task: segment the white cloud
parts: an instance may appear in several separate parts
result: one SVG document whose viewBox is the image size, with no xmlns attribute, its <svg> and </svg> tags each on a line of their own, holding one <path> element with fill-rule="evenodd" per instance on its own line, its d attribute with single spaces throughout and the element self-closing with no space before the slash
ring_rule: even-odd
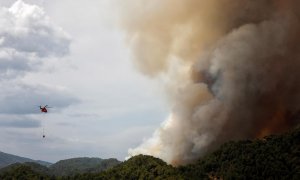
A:
<svg viewBox="0 0 300 180">
<path fill-rule="evenodd" d="M 24 115 L 25 116 L 7 115 L 1 115 L 0 113 L 0 127 L 11 128 L 36 128 L 41 127 L 41 122 L 33 117 Z"/>
<path fill-rule="evenodd" d="M 30 72 L 35 72 L 42 68 L 43 63 L 50 59 L 63 57 L 69 53 L 70 37 L 62 28 L 52 23 L 42 8 L 35 5 L 25 4 L 22 0 L 17 0 L 10 8 L 0 7 L 0 96 L 0 127 L 17 127 L 21 128 L 36 127 L 40 126 L 39 122 L 34 119 L 28 117 L 29 114 L 39 113 L 38 105 L 49 104 L 53 104 L 58 109 L 64 108 L 79 101 L 76 98 L 63 88 L 58 87 L 52 84 L 27 82 L 22 79 Z"/>
<path fill-rule="evenodd" d="M 38 66 L 42 64 L 42 60 L 47 57 L 61 57 L 67 55 L 69 52 L 69 48 L 71 40 L 69 35 L 61 28 L 52 23 L 49 18 L 45 13 L 43 9 L 35 5 L 29 5 L 20 0 L 17 0 L 10 8 L 0 7 L 0 71 L 1 69 L 0 78 L 14 78 L 19 75 L 24 75 L 25 72 L 36 70 Z"/>
<path fill-rule="evenodd" d="M 41 85 L 31 85 L 27 84 L 17 81 L 10 81 L 6 82 L 2 82 L 0 86 L 1 87 L 0 92 L 0 114 L 28 114 L 39 113 L 38 106 L 47 104 L 55 107 L 56 112 L 58 109 L 67 107 L 72 104 L 79 102 L 79 100 L 70 94 L 65 90 L 61 88 L 57 87 L 49 87 Z"/>
</svg>

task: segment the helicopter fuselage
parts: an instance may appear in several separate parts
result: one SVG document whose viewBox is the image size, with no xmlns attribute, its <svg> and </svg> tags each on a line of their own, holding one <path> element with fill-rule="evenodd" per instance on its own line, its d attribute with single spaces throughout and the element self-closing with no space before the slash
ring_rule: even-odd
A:
<svg viewBox="0 0 300 180">
<path fill-rule="evenodd" d="M 47 107 L 40 107 L 41 112 L 46 113 L 48 112 L 46 108 Z"/>
</svg>

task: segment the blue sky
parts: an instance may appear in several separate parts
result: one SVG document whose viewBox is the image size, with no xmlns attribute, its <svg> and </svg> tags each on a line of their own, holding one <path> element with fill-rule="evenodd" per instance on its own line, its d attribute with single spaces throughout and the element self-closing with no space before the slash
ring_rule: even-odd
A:
<svg viewBox="0 0 300 180">
<path fill-rule="evenodd" d="M 49 1 L 39 0 L 25 0 L 21 1 L 7 0 L 0 0 L 0 30 L 0 93 L 0 151 L 36 159 L 44 160 L 52 162 L 63 159 L 82 156 L 108 158 L 113 157 L 123 160 L 127 155 L 127 150 L 138 145 L 151 135 L 167 116 L 168 112 L 160 82 L 144 77 L 135 69 L 131 59 L 130 51 L 122 31 L 117 25 L 117 3 L 112 4 L 110 0 L 93 0 L 89 1 L 79 0 L 53 0 Z M 41 114 L 37 106 L 47 104 L 53 107 L 48 114 Z M 42 138 L 43 127 L 47 138 Z"/>
</svg>

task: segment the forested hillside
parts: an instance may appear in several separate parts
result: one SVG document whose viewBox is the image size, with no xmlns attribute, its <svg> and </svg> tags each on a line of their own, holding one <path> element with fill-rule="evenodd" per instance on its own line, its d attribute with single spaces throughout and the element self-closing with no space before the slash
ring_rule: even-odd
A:
<svg viewBox="0 0 300 180">
<path fill-rule="evenodd" d="M 157 158 L 151 157 L 153 156 L 138 155 L 126 161 L 115 167 L 97 174 L 88 174 L 88 173 L 71 177 L 71 179 L 86 179 L 84 180 L 93 179 L 103 179 L 107 180 L 114 179 L 118 180 L 119 179 L 169 179 L 183 179 L 183 178 L 178 170 L 170 165 L 168 165 L 163 161 Z M 67 179 L 69 178 L 64 178 Z"/>
<path fill-rule="evenodd" d="M 29 179 L 42 177 L 45 179 L 58 179 L 62 180 L 71 179 L 85 180 L 96 179 L 180 179 L 266 179 L 300 179 L 300 127 L 294 130 L 281 135 L 274 135 L 268 136 L 262 139 L 248 140 L 233 142 L 229 142 L 224 144 L 216 151 L 201 158 L 196 162 L 187 166 L 175 167 L 168 165 L 160 159 L 149 156 L 142 155 L 136 156 L 105 171 L 94 173 L 72 174 L 65 176 L 57 176 L 49 175 L 48 170 L 37 170 L 42 168 L 33 167 L 32 164 L 25 164 L 12 167 L 0 172 L 0 179 L 22 177 L 22 179 Z"/>
<path fill-rule="evenodd" d="M 40 165 L 36 163 L 16 163 L 12 165 L 11 165 L 0 170 L 0 179 L 3 180 L 39 180 L 41 179 L 46 180 L 51 179 L 51 176 L 47 167 Z M 52 179 L 56 179 L 53 175 Z"/>
<path fill-rule="evenodd" d="M 263 139 L 250 141 L 250 140 L 235 142 L 229 142 L 220 147 L 218 150 L 202 158 L 194 164 L 178 168 L 184 176 L 194 179 L 198 179 L 210 177 L 216 177 L 226 179 L 246 179 L 250 177 L 253 179 L 300 179 L 300 128 L 283 135 L 274 135 L 268 136 Z"/>
<path fill-rule="evenodd" d="M 112 159 L 89 158 L 83 157 L 85 158 L 75 158 L 58 161 L 58 162 L 48 167 L 41 165 L 35 162 L 16 163 L 0 169 L 0 180 L 5 179 L 33 179 L 37 178 L 38 179 L 42 178 L 45 179 L 51 178 L 52 179 L 56 179 L 59 177 L 66 177 L 75 175 L 79 175 L 83 173 L 98 173 L 121 163 L 121 162 L 116 159 L 110 158 Z"/>
<path fill-rule="evenodd" d="M 51 164 L 51 163 L 43 161 L 30 159 L 28 158 L 18 156 L 2 152 L 0 152 L 0 168 L 2 168 L 11 164 L 18 163 L 31 162 L 35 162 L 42 165 L 46 166 L 50 166 Z"/>
<path fill-rule="evenodd" d="M 83 158 L 75 158 L 58 161 L 58 162 L 50 166 L 50 168 L 49 168 L 54 175 L 59 176 L 66 176 L 81 173 L 93 173 L 100 172 L 109 168 L 115 166 L 121 162 L 116 159 L 111 158 L 111 159 L 90 158 L 85 157 Z"/>
<path fill-rule="evenodd" d="M 71 177 L 73 179 L 155 179 L 216 179 L 249 179 L 300 179 L 300 128 L 281 135 L 274 135 L 268 136 L 262 139 L 248 140 L 226 143 L 216 151 L 203 157 L 193 164 L 187 166 L 183 166 L 175 168 L 167 164 L 161 160 L 150 156 L 139 155 L 128 160 L 109 170 L 94 174 L 88 173 Z M 62 179 L 68 179 L 69 177 L 65 177 Z"/>
</svg>

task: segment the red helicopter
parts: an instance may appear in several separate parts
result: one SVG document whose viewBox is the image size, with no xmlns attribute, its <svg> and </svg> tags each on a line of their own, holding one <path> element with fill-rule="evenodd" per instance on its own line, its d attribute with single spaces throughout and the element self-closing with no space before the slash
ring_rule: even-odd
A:
<svg viewBox="0 0 300 180">
<path fill-rule="evenodd" d="M 43 106 L 39 106 L 41 113 L 47 113 L 48 111 L 47 107 L 48 108 L 52 108 L 47 106 L 49 105 L 44 105 L 46 106 L 41 107 Z M 44 127 L 43 129 L 43 133 L 42 137 L 45 138 L 46 136 L 45 137 Z"/>
<path fill-rule="evenodd" d="M 47 106 L 49 105 L 45 105 L 44 107 L 40 106 L 39 107 L 41 112 L 43 113 L 47 113 L 48 112 L 47 108 L 52 108 Z"/>
</svg>

